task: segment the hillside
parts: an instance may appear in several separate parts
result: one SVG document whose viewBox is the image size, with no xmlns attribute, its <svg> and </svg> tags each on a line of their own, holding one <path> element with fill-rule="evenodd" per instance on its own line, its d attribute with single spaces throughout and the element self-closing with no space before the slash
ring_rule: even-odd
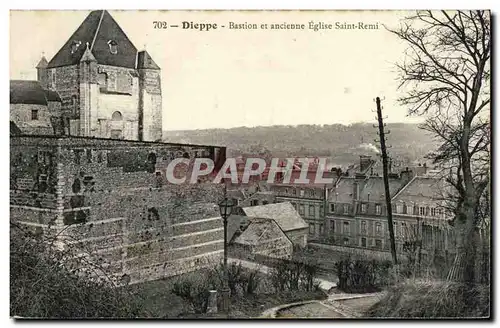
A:
<svg viewBox="0 0 500 328">
<path fill-rule="evenodd" d="M 377 155 L 378 151 L 377 134 L 378 129 L 367 123 L 358 123 L 347 126 L 339 124 L 327 125 L 273 126 L 259 127 L 240 127 L 228 129 L 187 130 L 183 131 L 163 131 L 163 137 L 165 142 L 174 142 L 223 145 L 228 147 L 229 156 L 245 155 L 250 156 L 273 156 L 277 157 L 298 156 L 313 156 L 328 157 L 337 165 L 348 165 L 359 159 L 359 155 Z M 388 150 L 393 158 L 402 163 L 409 163 L 423 158 L 427 153 L 435 148 L 436 144 L 431 137 L 424 131 L 420 130 L 416 124 L 394 123 L 386 125 L 389 132 L 387 144 L 392 147 Z"/>
</svg>

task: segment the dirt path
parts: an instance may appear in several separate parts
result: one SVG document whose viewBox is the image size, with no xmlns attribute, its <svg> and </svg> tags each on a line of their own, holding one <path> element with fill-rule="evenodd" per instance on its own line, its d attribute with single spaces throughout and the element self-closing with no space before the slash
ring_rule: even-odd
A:
<svg viewBox="0 0 500 328">
<path fill-rule="evenodd" d="M 309 301 L 292 303 L 278 306 L 267 310 L 262 313 L 260 317 L 271 318 L 357 318 L 362 317 L 364 312 L 381 298 L 384 294 L 384 292 L 379 293 L 361 294 L 348 294 L 344 293 L 338 294 L 331 294 L 326 301 Z"/>
</svg>

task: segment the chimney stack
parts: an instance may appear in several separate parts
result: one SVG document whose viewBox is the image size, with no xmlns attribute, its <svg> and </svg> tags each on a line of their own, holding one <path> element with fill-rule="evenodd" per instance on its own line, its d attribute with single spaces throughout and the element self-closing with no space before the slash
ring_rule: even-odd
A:
<svg viewBox="0 0 500 328">
<path fill-rule="evenodd" d="M 368 168 L 372 163 L 371 156 L 365 155 L 360 155 L 360 171 L 363 172 L 367 170 Z"/>
</svg>

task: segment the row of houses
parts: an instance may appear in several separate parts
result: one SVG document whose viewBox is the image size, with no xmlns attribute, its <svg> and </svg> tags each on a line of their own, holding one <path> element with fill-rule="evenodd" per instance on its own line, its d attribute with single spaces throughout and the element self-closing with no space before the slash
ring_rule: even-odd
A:
<svg viewBox="0 0 500 328">
<path fill-rule="evenodd" d="M 283 184 L 261 185 L 249 195 L 239 191 L 233 191 L 232 197 L 238 201 L 241 207 L 258 208 L 263 211 L 274 203 L 289 203 L 308 225 L 307 241 L 316 243 L 386 252 L 390 252 L 390 244 L 384 184 L 379 164 L 367 156 L 361 156 L 359 164 L 338 175 L 333 185 L 303 185 Z M 399 173 L 391 172 L 389 176 L 389 190 L 391 198 L 395 237 L 397 250 L 401 252 L 412 243 L 421 243 L 424 257 L 430 254 L 452 252 L 455 246 L 455 240 L 451 223 L 453 216 L 446 208 L 446 204 L 443 196 L 446 191 L 442 180 L 428 174 L 427 165 L 420 165 L 412 168 L 406 168 Z"/>
</svg>

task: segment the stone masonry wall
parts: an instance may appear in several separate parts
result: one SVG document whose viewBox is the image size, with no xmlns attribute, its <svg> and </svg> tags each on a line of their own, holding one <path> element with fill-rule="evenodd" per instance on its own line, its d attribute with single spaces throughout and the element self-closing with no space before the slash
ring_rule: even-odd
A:
<svg viewBox="0 0 500 328">
<path fill-rule="evenodd" d="M 51 90 L 56 90 L 60 96 L 62 101 L 62 105 L 63 115 L 68 118 L 73 119 L 79 118 L 80 99 L 79 74 L 79 69 L 78 65 L 70 65 L 72 66 L 57 67 L 48 70 L 48 85 Z"/>
<path fill-rule="evenodd" d="M 221 258 L 223 250 L 223 229 L 216 204 L 222 196 L 222 187 L 211 182 L 194 185 L 166 185 L 158 183 L 157 169 L 164 166 L 174 157 L 166 154 L 194 156 L 194 152 L 201 154 L 201 148 L 157 143 L 131 143 L 123 141 L 81 138 L 34 138 L 20 137 L 11 139 L 11 219 L 21 224 L 46 229 L 50 227 L 64 229 L 63 237 L 66 243 L 105 267 L 108 273 L 131 283 L 157 279 L 197 269 L 214 263 Z M 206 148 L 205 155 L 215 154 L 214 150 Z M 155 154 L 154 162 L 150 154 Z"/>
<path fill-rule="evenodd" d="M 46 134 L 53 134 L 53 129 L 51 123 L 51 113 L 46 105 L 28 104 L 10 104 L 10 121 L 14 122 L 21 130 L 25 134 L 41 135 Z M 32 111 L 37 111 L 38 119 L 34 120 L 32 118 Z"/>
</svg>

